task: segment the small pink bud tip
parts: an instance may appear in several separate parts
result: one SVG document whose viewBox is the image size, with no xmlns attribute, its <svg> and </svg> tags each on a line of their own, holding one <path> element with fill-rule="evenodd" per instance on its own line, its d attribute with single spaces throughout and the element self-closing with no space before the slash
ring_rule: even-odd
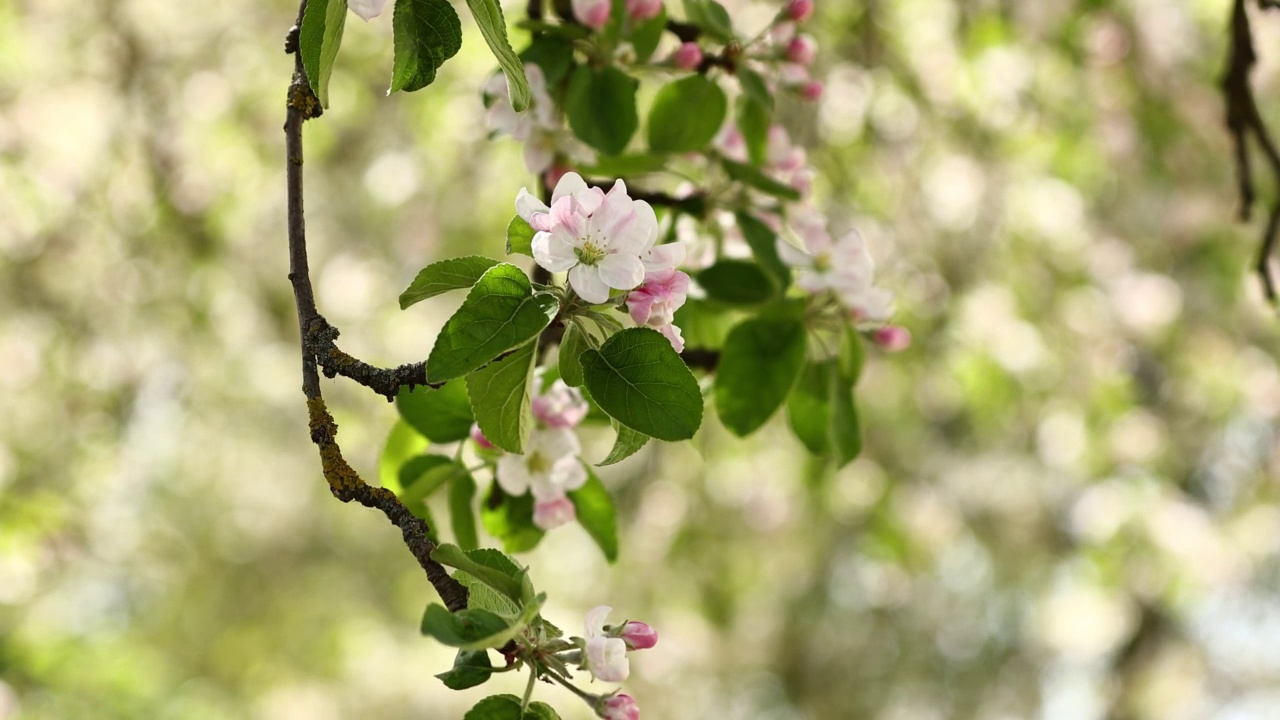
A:
<svg viewBox="0 0 1280 720">
<path fill-rule="evenodd" d="M 651 19 L 655 17 L 661 12 L 663 5 L 662 0 L 627 0 L 626 7 L 628 13 L 633 19 L 640 20 Z"/>
<path fill-rule="evenodd" d="M 486 438 L 477 424 L 473 424 L 470 431 L 470 437 L 476 444 L 479 447 L 486 450 L 493 450 L 497 448 Z"/>
<path fill-rule="evenodd" d="M 675 52 L 673 58 L 676 65 L 682 69 L 691 70 L 697 69 L 703 60 L 703 54 L 699 46 L 693 42 L 685 42 Z"/>
<path fill-rule="evenodd" d="M 811 36 L 805 35 L 796 35 L 789 43 L 786 52 L 787 59 L 792 62 L 801 65 L 810 65 L 816 57 L 817 47 L 816 41 Z"/>
<path fill-rule="evenodd" d="M 573 9 L 575 18 L 580 22 L 589 27 L 596 30 L 602 29 L 608 21 L 611 10 L 611 0 L 573 0 Z"/>
<path fill-rule="evenodd" d="M 639 720 L 640 716 L 639 708 L 634 699 L 627 695 L 621 694 L 608 698 L 603 707 L 601 717 L 607 720 Z"/>
<path fill-rule="evenodd" d="M 797 22 L 802 22 L 808 19 L 812 14 L 814 10 L 814 4 L 813 0 L 792 0 L 788 3 L 786 11 L 789 18 Z"/>
<path fill-rule="evenodd" d="M 657 632 L 646 623 L 633 621 L 627 623 L 623 628 L 620 636 L 631 650 L 641 650 L 651 648 L 656 645 L 658 638 Z"/>
<path fill-rule="evenodd" d="M 811 81 L 801 86 L 800 93 L 804 99 L 810 101 L 816 101 L 820 99 L 824 90 L 823 84 L 818 81 Z"/>
<path fill-rule="evenodd" d="M 875 343 L 889 352 L 899 352 L 908 348 L 912 342 L 910 331 L 903 327 L 888 325 L 876 329 L 872 334 L 872 338 Z"/>
</svg>

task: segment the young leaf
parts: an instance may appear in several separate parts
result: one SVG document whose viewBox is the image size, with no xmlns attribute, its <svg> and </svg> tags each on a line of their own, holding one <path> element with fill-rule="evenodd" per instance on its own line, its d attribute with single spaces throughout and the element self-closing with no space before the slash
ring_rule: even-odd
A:
<svg viewBox="0 0 1280 720">
<path fill-rule="evenodd" d="M 561 378 L 569 387 L 580 387 L 583 382 L 583 374 L 580 359 L 581 353 L 591 347 L 590 340 L 584 330 L 580 327 L 579 322 L 569 322 L 561 341 L 558 353 L 558 362 Z"/>
<path fill-rule="evenodd" d="M 451 521 L 457 545 L 465 551 L 478 549 L 478 541 L 473 503 L 476 492 L 476 484 L 469 471 L 453 476 L 450 483 L 448 499 Z"/>
<path fill-rule="evenodd" d="M 486 698 L 478 703 L 464 716 L 463 720 L 560 720 L 560 716 L 556 713 L 554 709 L 542 702 L 532 702 L 524 713 L 521 712 L 522 700 L 514 695 L 505 694 Z"/>
<path fill-rule="evenodd" d="M 488 269 L 500 262 L 481 256 L 467 256 L 436 262 L 420 271 L 410 285 L 399 297 L 399 303 L 402 310 L 422 300 L 439 295 L 452 290 L 472 287 Z"/>
<path fill-rule="evenodd" d="M 501 263 L 489 269 L 474 286 L 461 306 L 447 322 L 438 337 L 427 361 L 427 375 L 434 383 L 462 376 L 477 369 L 506 352 L 522 345 L 537 336 L 551 321 L 559 310 L 558 302 L 554 295 L 544 292 L 533 294 L 531 284 L 523 271 L 513 265 Z"/>
<path fill-rule="evenodd" d="M 738 437 L 745 437 L 763 425 L 788 397 L 804 365 L 806 346 L 805 327 L 798 318 L 763 315 L 743 321 L 731 331 L 725 343 L 716 375 L 714 395 L 716 408 L 724 425 Z"/>
<path fill-rule="evenodd" d="M 431 558 L 442 564 L 465 572 L 501 593 L 517 603 L 521 601 L 521 582 L 519 578 L 524 571 L 508 558 L 490 549 L 464 551 L 456 545 L 442 544 L 431 553 Z M 503 559 L 495 558 L 494 553 Z"/>
<path fill-rule="evenodd" d="M 788 420 L 793 432 L 811 454 L 826 455 L 830 447 L 829 433 L 830 419 L 830 391 L 834 362 L 829 361 L 824 363 L 807 363 L 787 402 Z"/>
<path fill-rule="evenodd" d="M 763 77 L 758 72 L 739 66 L 737 76 L 745 96 L 761 106 L 766 110 L 771 112 L 774 106 L 774 100 Z"/>
<path fill-rule="evenodd" d="M 491 489 L 481 507 L 481 523 L 488 533 L 502 540 L 504 550 L 509 553 L 523 552 L 535 548 L 545 533 L 533 524 L 533 500 L 530 494 L 513 497 L 502 494 L 500 500 L 496 499 L 495 489 Z"/>
<path fill-rule="evenodd" d="M 308 3 L 299 33 L 299 48 L 310 85 L 322 107 L 329 108 L 328 85 L 345 26 L 347 7 L 345 0 L 314 0 Z"/>
<path fill-rule="evenodd" d="M 420 625 L 421 632 L 448 646 L 472 650 L 493 647 L 500 647 L 517 634 L 522 628 L 489 611 L 469 608 L 451 614 L 444 606 L 431 603 L 427 607 Z"/>
<path fill-rule="evenodd" d="M 831 391 L 831 425 L 830 436 L 838 467 L 842 467 L 860 454 L 862 447 L 861 429 L 854 394 L 854 387 L 860 374 L 865 357 L 861 339 L 854 328 L 846 324 L 842 336 L 838 355 L 834 368 Z"/>
<path fill-rule="evenodd" d="M 651 151 L 679 153 L 700 151 L 708 145 L 722 126 L 727 112 L 727 100 L 724 92 L 716 82 L 700 74 L 694 74 L 663 86 L 655 97 L 648 119 L 648 140 Z"/>
<path fill-rule="evenodd" d="M 639 124 L 635 98 L 638 82 L 617 68 L 612 66 L 597 69 L 586 65 L 576 67 L 571 77 L 564 104 L 571 128 L 580 139 L 607 155 L 617 155 L 625 149 Z"/>
<path fill-rule="evenodd" d="M 517 215 L 512 218 L 508 226 L 506 238 L 506 254 L 520 254 L 532 256 L 532 240 L 536 232 L 524 219 Z"/>
<path fill-rule="evenodd" d="M 699 26 L 710 36 L 723 43 L 730 43 L 735 39 L 729 14 L 724 7 L 714 0 L 685 0 L 685 8 L 691 23 Z"/>
<path fill-rule="evenodd" d="M 427 454 L 411 459 L 400 468 L 399 481 L 403 489 L 399 496 L 403 504 L 411 510 L 421 507 L 425 501 L 435 490 L 449 482 L 456 476 L 467 472 L 465 468 L 457 464 L 450 458 L 440 455 Z"/>
<path fill-rule="evenodd" d="M 458 52 L 461 46 L 461 26 L 459 18 L 447 0 L 395 0 L 393 19 L 394 48 L 393 75 L 388 93 L 401 90 L 411 92 L 425 87 L 433 82 L 439 67 Z"/>
<path fill-rule="evenodd" d="M 802 197 L 799 191 L 792 187 L 771 178 L 758 168 L 745 164 L 721 158 L 720 161 L 726 172 L 731 178 L 771 195 L 787 200 L 798 201 Z"/>
<path fill-rule="evenodd" d="M 771 114 L 768 108 L 747 95 L 743 95 L 739 99 L 736 106 L 736 124 L 742 135 L 746 145 L 751 163 L 757 166 L 764 164 L 767 155 L 768 137 L 771 121 Z"/>
<path fill-rule="evenodd" d="M 632 455 L 643 447 L 649 441 L 650 437 L 640 432 L 631 429 L 613 420 L 613 426 L 616 431 L 616 438 L 614 446 L 606 458 L 596 466 L 607 466 L 621 461 Z"/>
<path fill-rule="evenodd" d="M 505 20 L 500 6 L 497 0 L 467 0 L 467 4 L 485 40 L 507 77 L 513 109 L 519 112 L 526 110 L 530 103 L 530 89 L 523 65 L 511 46 L 508 38 Z"/>
<path fill-rule="evenodd" d="M 762 303 L 774 297 L 778 289 L 773 280 L 758 264 L 750 261 L 728 259 L 719 261 L 697 275 L 698 284 L 705 290 L 708 298 L 722 302 L 737 305 L 748 305 Z"/>
<path fill-rule="evenodd" d="M 666 338 L 651 328 L 632 328 L 617 333 L 604 342 L 599 350 L 587 350 L 581 356 L 585 385 L 601 409 L 623 424 L 642 433 L 664 440 L 675 441 L 691 438 L 702 422 L 703 402 L 697 381 Z"/>
<path fill-rule="evenodd" d="M 666 29 L 667 19 L 665 8 L 662 8 L 656 16 L 639 22 L 632 29 L 630 38 L 638 64 L 647 62 L 659 45 L 663 33 Z"/>
<path fill-rule="evenodd" d="M 446 672 L 435 675 L 449 688 L 455 690 L 462 690 L 477 686 L 487 681 L 492 673 L 492 666 L 486 650 L 458 651 L 452 669 Z"/>
<path fill-rule="evenodd" d="M 472 411 L 484 436 L 497 447 L 512 453 L 522 453 L 533 424 L 531 409 L 530 388 L 537 352 L 537 342 L 528 342 L 507 356 L 469 374 L 466 378 L 466 385 L 470 399 Z"/>
<path fill-rule="evenodd" d="M 857 356 L 862 350 L 855 331 L 848 329 L 842 341 L 840 357 L 823 363 L 808 363 L 788 401 L 788 418 L 793 431 L 810 452 L 819 455 L 833 454 L 838 467 L 842 467 L 860 454 L 862 443 L 860 424 L 853 391 L 861 361 Z"/>
<path fill-rule="evenodd" d="M 763 269 L 773 278 L 780 290 L 785 290 L 791 282 L 791 269 L 781 259 L 778 253 L 776 244 L 777 236 L 767 225 L 750 213 L 743 211 L 736 214 L 736 222 L 751 250 L 753 255 Z"/>
<path fill-rule="evenodd" d="M 612 563 L 617 559 L 618 547 L 616 509 L 611 496 L 595 473 L 588 470 L 588 480 L 582 487 L 567 494 L 576 509 L 578 522 L 599 546 L 608 562 Z"/>
<path fill-rule="evenodd" d="M 438 389 L 420 386 L 411 389 L 401 388 L 396 398 L 397 409 L 403 420 L 432 442 L 444 443 L 467 439 L 473 420 L 471 406 L 464 383 L 456 381 L 447 383 Z"/>
<path fill-rule="evenodd" d="M 412 457 L 424 453 L 429 445 L 428 441 L 406 421 L 402 419 L 396 422 L 388 436 L 379 460 L 379 480 L 381 486 L 399 494 L 402 489 L 398 479 L 400 467 Z"/>
</svg>

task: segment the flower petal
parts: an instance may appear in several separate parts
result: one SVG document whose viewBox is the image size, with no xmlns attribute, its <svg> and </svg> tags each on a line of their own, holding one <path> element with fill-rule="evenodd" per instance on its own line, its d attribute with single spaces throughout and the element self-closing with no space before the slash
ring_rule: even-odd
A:
<svg viewBox="0 0 1280 720">
<path fill-rule="evenodd" d="M 578 264 L 578 260 L 574 247 L 565 241 L 562 236 L 554 232 L 538 232 L 534 237 L 531 246 L 535 261 L 542 267 L 551 272 L 562 272 L 570 269 Z"/>
<path fill-rule="evenodd" d="M 575 172 L 568 172 L 561 178 L 553 192 L 551 201 L 553 205 L 563 197 L 576 195 L 579 192 L 587 189 L 588 187 L 582 177 Z"/>
<path fill-rule="evenodd" d="M 600 277 L 607 286 L 621 290 L 629 290 L 639 285 L 644 279 L 644 265 L 637 256 L 626 254 L 611 254 L 602 259 L 598 265 Z"/>
<path fill-rule="evenodd" d="M 497 459 L 496 480 L 503 491 L 512 496 L 520 496 L 525 494 L 529 489 L 532 479 L 528 470 L 525 456 L 506 454 Z"/>
<path fill-rule="evenodd" d="M 609 298 L 609 286 L 602 280 L 600 269 L 595 266 L 589 266 L 579 263 L 569 270 L 568 280 L 571 287 L 587 302 L 593 304 L 605 303 Z"/>
<path fill-rule="evenodd" d="M 549 207 L 534 195 L 528 192 L 527 188 L 522 188 L 517 196 L 515 203 L 516 212 L 523 219 L 533 225 L 534 223 L 533 218 L 535 214 L 546 214 L 550 211 Z"/>
</svg>

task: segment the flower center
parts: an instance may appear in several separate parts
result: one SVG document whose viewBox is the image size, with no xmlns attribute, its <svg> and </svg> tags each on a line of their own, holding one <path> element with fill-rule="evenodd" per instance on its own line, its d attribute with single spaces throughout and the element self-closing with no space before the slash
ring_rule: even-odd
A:
<svg viewBox="0 0 1280 720">
<path fill-rule="evenodd" d="M 819 272 L 826 272 L 832 270 L 832 259 L 830 253 L 821 253 L 814 256 L 814 269 Z"/>
<path fill-rule="evenodd" d="M 605 248 L 598 244 L 592 239 L 587 239 L 583 245 L 575 250 L 577 256 L 580 262 L 585 265 L 593 266 L 599 263 L 607 254 Z"/>
<path fill-rule="evenodd" d="M 527 456 L 526 461 L 526 467 L 531 474 L 545 474 L 551 469 L 551 461 L 541 453 L 536 451 Z"/>
</svg>

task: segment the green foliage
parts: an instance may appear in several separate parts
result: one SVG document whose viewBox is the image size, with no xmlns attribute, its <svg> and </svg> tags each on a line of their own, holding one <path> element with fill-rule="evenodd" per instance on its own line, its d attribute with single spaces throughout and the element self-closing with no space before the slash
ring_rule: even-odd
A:
<svg viewBox="0 0 1280 720">
<path fill-rule="evenodd" d="M 447 456 L 428 454 L 411 459 L 399 469 L 399 482 L 402 489 L 399 497 L 406 506 L 416 514 L 425 507 L 422 503 L 434 492 L 460 475 L 468 475 L 467 470 Z"/>
<path fill-rule="evenodd" d="M 463 571 L 501 593 L 516 603 L 523 603 L 523 594 L 522 586 L 526 576 L 526 570 L 520 567 L 511 559 L 498 551 L 487 548 L 465 551 L 455 545 L 442 544 L 432 552 L 431 558 L 442 564 Z"/>
<path fill-rule="evenodd" d="M 736 106 L 736 123 L 743 136 L 751 163 L 757 166 L 764 164 L 767 152 L 768 135 L 772 120 L 769 108 L 749 95 L 745 94 L 739 97 Z"/>
<path fill-rule="evenodd" d="M 453 666 L 449 671 L 435 675 L 450 689 L 462 690 L 477 686 L 487 681 L 492 673 L 492 667 L 487 650 L 478 650 L 474 651 L 458 651 Z"/>
<path fill-rule="evenodd" d="M 347 3 L 343 0 L 312 0 L 307 6 L 299 33 L 299 50 L 311 88 L 324 109 L 329 107 L 328 86 L 338 50 L 341 44 L 347 13 Z"/>
<path fill-rule="evenodd" d="M 648 143 L 652 151 L 676 153 L 700 151 L 708 145 L 722 126 L 727 112 L 727 99 L 724 92 L 716 82 L 700 74 L 695 74 L 667 84 L 659 90 L 648 116 Z"/>
<path fill-rule="evenodd" d="M 410 285 L 399 297 L 400 308 L 405 309 L 418 302 L 457 289 L 471 288 L 489 268 L 498 265 L 499 261 L 479 256 L 467 256 L 435 262 L 420 271 Z"/>
<path fill-rule="evenodd" d="M 612 563 L 616 560 L 618 552 L 617 521 L 617 512 L 611 495 L 595 473 L 588 470 L 588 480 L 582 487 L 567 494 L 576 509 L 577 520 L 601 549 L 608 562 Z"/>
<path fill-rule="evenodd" d="M 597 350 L 587 350 L 581 356 L 585 385 L 601 409 L 623 424 L 642 433 L 664 440 L 673 441 L 691 438 L 702 422 L 703 400 L 695 378 L 664 336 L 650 328 L 634 328 L 621 331 L 611 337 Z"/>
<path fill-rule="evenodd" d="M 524 713 L 521 709 L 522 700 L 514 695 L 504 694 L 486 698 L 478 703 L 464 716 L 463 720 L 560 720 L 560 716 L 549 706 L 541 702 L 532 702 Z"/>
<path fill-rule="evenodd" d="M 533 37 L 531 43 L 520 54 L 520 59 L 526 64 L 534 64 L 539 66 L 543 72 L 549 88 L 555 89 L 573 65 L 573 43 L 566 38 L 545 34 L 538 34 Z"/>
<path fill-rule="evenodd" d="M 736 162 L 722 157 L 720 161 L 726 172 L 731 178 L 763 192 L 786 200 L 798 201 L 802 198 L 799 191 L 770 177 L 758 168 L 751 165 Z"/>
<path fill-rule="evenodd" d="M 483 503 L 481 510 L 481 522 L 487 532 L 502 541 L 504 550 L 510 553 L 525 552 L 535 547 L 541 540 L 545 532 L 533 524 L 533 499 L 529 493 L 514 497 L 501 493 L 495 482 Z"/>
<path fill-rule="evenodd" d="M 537 342 L 529 342 L 501 359 L 469 374 L 466 379 L 466 385 L 475 419 L 486 438 L 497 447 L 512 453 L 521 454 L 533 425 L 530 395 L 530 386 L 537 357 Z"/>
<path fill-rule="evenodd" d="M 532 241 L 536 231 L 521 216 L 515 215 L 508 224 L 506 236 L 506 254 L 520 254 L 532 256 Z"/>
<path fill-rule="evenodd" d="M 629 153 L 615 156 L 602 156 L 597 158 L 594 164 L 580 168 L 580 172 L 585 176 L 596 176 L 612 178 L 623 177 L 631 177 L 663 171 L 669 163 L 669 156 L 658 154 Z"/>
<path fill-rule="evenodd" d="M 709 36 L 723 43 L 732 42 L 735 38 L 729 13 L 722 5 L 714 0 L 685 0 L 684 6 L 690 22 L 698 26 Z"/>
<path fill-rule="evenodd" d="M 616 432 L 615 444 L 606 458 L 597 465 L 601 466 L 607 466 L 621 461 L 634 454 L 648 443 L 650 436 L 613 421 L 612 424 Z"/>
<path fill-rule="evenodd" d="M 779 290 L 784 290 L 789 286 L 791 279 L 791 268 L 782 261 L 778 253 L 776 233 L 754 215 L 744 211 L 735 214 L 736 222 L 753 255 L 762 268 L 772 277 Z"/>
<path fill-rule="evenodd" d="M 633 28 L 630 35 L 630 40 L 638 62 L 647 62 L 652 56 L 659 44 L 667 24 L 667 16 L 665 6 L 655 17 L 639 21 Z"/>
<path fill-rule="evenodd" d="M 729 334 L 723 347 L 715 381 L 714 400 L 721 420 L 730 431 L 741 437 L 752 433 L 768 420 L 789 395 L 804 365 L 806 346 L 805 328 L 799 317 L 789 314 L 764 314 L 739 323 Z"/>
<path fill-rule="evenodd" d="M 424 437 L 435 443 L 446 443 L 466 439 L 469 435 L 473 419 L 471 405 L 465 385 L 460 380 L 443 384 L 438 390 L 423 386 L 412 388 L 401 388 L 396 398 L 396 407 L 403 420 Z"/>
<path fill-rule="evenodd" d="M 461 25 L 458 16 L 447 0 L 395 0 L 393 19 L 394 51 L 393 72 L 389 93 L 401 90 L 408 92 L 416 91 L 432 83 L 440 66 L 459 51 L 461 44 Z"/>
<path fill-rule="evenodd" d="M 448 321 L 438 336 L 427 362 L 428 379 L 437 382 L 462 376 L 481 367 L 503 353 L 521 346 L 538 335 L 556 315 L 559 305 L 555 296 L 545 292 L 533 293 L 529 280 L 522 270 L 510 264 L 501 263 L 489 269 L 474 286 L 462 305 Z"/>
<path fill-rule="evenodd" d="M 426 438 L 405 420 L 402 419 L 396 422 L 389 434 L 380 456 L 378 474 L 380 485 L 399 494 L 402 488 L 399 481 L 399 474 L 401 466 L 412 457 L 424 453 L 429 444 Z"/>
<path fill-rule="evenodd" d="M 508 622 L 504 618 L 486 610 L 468 608 L 452 613 L 442 606 L 432 603 L 427 606 L 420 625 L 421 632 L 448 646 L 469 650 L 501 647 L 522 630 L 522 625 Z"/>
<path fill-rule="evenodd" d="M 558 362 L 561 379 L 570 387 L 580 387 L 583 383 L 583 374 L 580 358 L 581 354 L 592 346 L 591 340 L 586 331 L 576 319 L 568 324 L 560 344 L 558 354 Z"/>
<path fill-rule="evenodd" d="M 750 261 L 729 259 L 720 261 L 698 274 L 697 279 L 710 299 L 734 305 L 756 305 L 767 301 L 777 296 L 778 288 L 774 279 L 759 264 Z"/>
<path fill-rule="evenodd" d="M 825 361 L 807 364 L 788 402 L 788 418 L 793 431 L 809 451 L 818 455 L 832 455 L 838 467 L 842 467 L 857 457 L 862 449 L 861 427 L 853 389 L 861 369 L 863 348 L 859 336 L 851 329 L 847 329 L 840 340 L 840 350 L 837 358 Z"/>
<path fill-rule="evenodd" d="M 571 128 L 580 139 L 606 155 L 617 155 L 625 149 L 639 125 L 636 103 L 637 81 L 614 66 L 596 68 L 582 64 L 573 71 L 566 94 L 564 106 Z"/>
<path fill-rule="evenodd" d="M 477 488 L 475 481 L 469 472 L 455 474 L 450 482 L 448 500 L 451 521 L 456 542 L 464 551 L 477 549 L 479 545 L 473 503 Z"/>
<path fill-rule="evenodd" d="M 486 42 L 489 46 L 507 78 L 513 108 L 518 112 L 526 110 L 530 103 L 530 89 L 523 65 L 511 46 L 507 33 L 506 24 L 501 7 L 497 0 L 467 0 L 467 4 Z"/>
</svg>

